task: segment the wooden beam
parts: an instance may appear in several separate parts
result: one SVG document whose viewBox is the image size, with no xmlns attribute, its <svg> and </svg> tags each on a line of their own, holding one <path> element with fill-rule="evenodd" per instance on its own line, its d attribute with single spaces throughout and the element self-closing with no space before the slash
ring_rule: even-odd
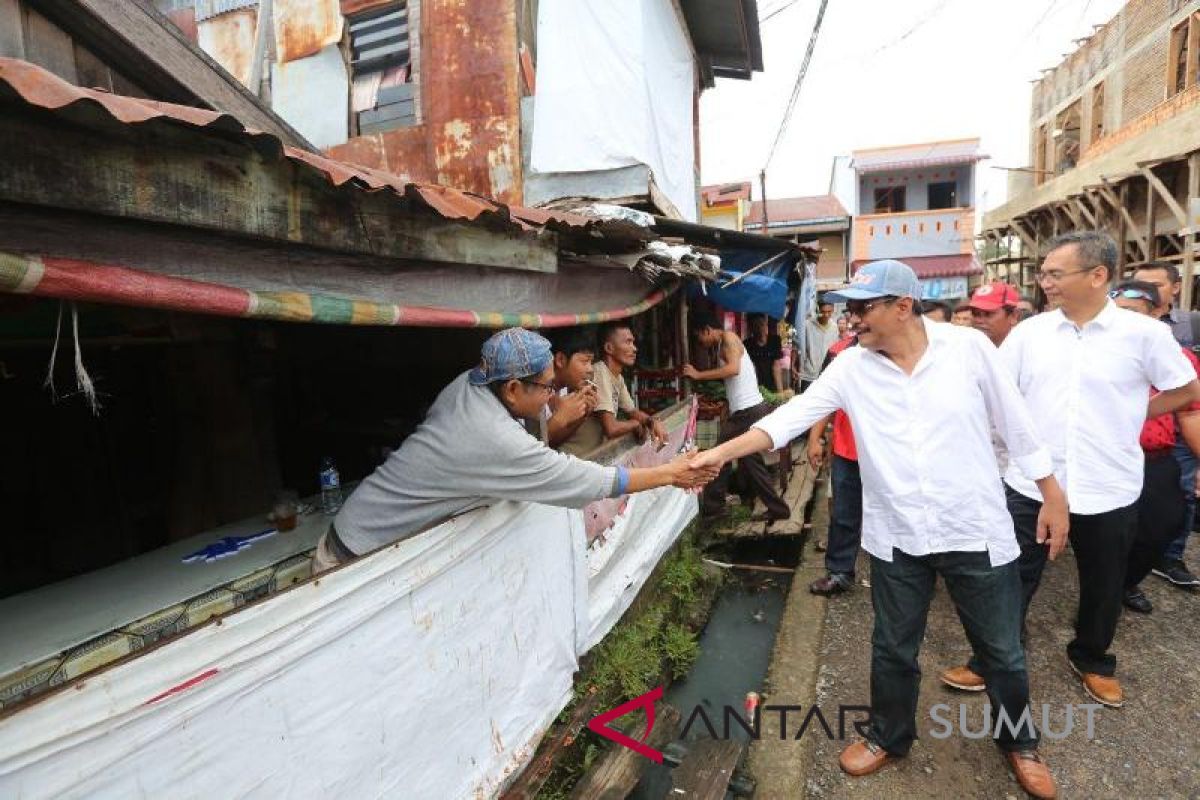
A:
<svg viewBox="0 0 1200 800">
<path fill-rule="evenodd" d="M 572 800 L 607 800 L 611 798 L 625 798 L 634 790 L 644 770 L 651 762 L 644 757 L 625 747 L 612 746 L 600 760 L 576 785 L 571 794 Z M 656 722 L 646 743 L 651 748 L 661 751 L 679 734 L 680 713 L 667 703 L 659 702 L 656 706 Z M 619 726 L 624 734 L 640 739 L 641 730 L 634 726 Z M 644 714 L 633 715 L 640 725 L 644 726 Z"/>
<path fill-rule="evenodd" d="M 1167 205 L 1174 214 L 1179 222 L 1181 229 L 1190 226 L 1187 213 L 1162 181 L 1153 171 L 1151 167 L 1142 167 L 1141 171 L 1148 181 L 1150 194 L 1157 193 Z"/>
<path fill-rule="evenodd" d="M 1193 277 L 1195 273 L 1195 244 L 1196 240 L 1195 227 L 1189 221 L 1183 239 L 1182 285 L 1181 289 L 1180 306 L 1187 311 L 1193 308 Z M 1200 152 L 1195 152 L 1189 155 L 1187 162 L 1188 175 L 1187 194 L 1188 203 L 1190 209 L 1200 197 Z"/>
<path fill-rule="evenodd" d="M 153 94 L 156 99 L 190 105 L 198 105 L 232 115 L 248 127 L 276 135 L 288 144 L 316 151 L 300 134 L 191 41 L 156 9 L 152 0 L 26 0 L 30 7 L 36 9 L 111 66 Z"/>
<path fill-rule="evenodd" d="M 1072 198 L 1076 208 L 1080 214 L 1089 224 L 1093 230 L 1097 230 L 1100 226 L 1097 221 L 1097 217 L 1091 209 L 1089 209 L 1087 203 L 1085 203 L 1086 195 L 1079 195 Z"/>
<path fill-rule="evenodd" d="M 670 798 L 677 797 L 692 800 L 723 800 L 725 796 L 744 745 L 737 741 L 701 739 L 689 744 L 688 753 L 683 762 L 672 772 L 672 790 L 664 796 Z"/>
<path fill-rule="evenodd" d="M 0 200 L 187 227 L 357 254 L 555 273 L 558 267 L 558 238 L 553 232 L 526 233 L 493 229 L 485 224 L 447 219 L 430 210 L 412 206 L 389 191 L 371 192 L 333 185 L 306 166 L 261 155 L 246 143 L 228 141 L 167 123 L 120 127 L 103 135 L 46 115 L 7 110 L 0 114 Z"/>
<path fill-rule="evenodd" d="M 1146 213 L 1146 240 L 1148 247 L 1145 255 L 1147 261 L 1152 261 L 1156 258 L 1158 251 L 1157 232 L 1157 223 L 1156 216 L 1157 212 L 1156 193 L 1152 185 L 1147 180 Z"/>
<path fill-rule="evenodd" d="M 1035 259 L 1041 257 L 1035 236 L 1030 233 L 1023 220 L 1013 219 L 1011 223 L 1012 228 L 1017 234 L 1023 245 L 1029 249 Z"/>
<path fill-rule="evenodd" d="M 1145 260 L 1149 259 L 1149 248 L 1145 234 L 1142 229 L 1132 217 L 1122 201 L 1127 194 L 1127 184 L 1122 183 L 1121 188 L 1121 196 L 1120 200 L 1113 192 L 1109 185 L 1098 187 L 1098 191 L 1103 195 L 1113 209 L 1119 213 L 1121 221 L 1126 228 L 1122 233 L 1123 236 L 1128 234 L 1130 228 L 1136 238 Z"/>
<path fill-rule="evenodd" d="M 1070 220 L 1075 230 L 1083 230 L 1084 226 L 1078 213 L 1069 199 L 1062 202 L 1059 206 L 1061 210 Z"/>
</svg>

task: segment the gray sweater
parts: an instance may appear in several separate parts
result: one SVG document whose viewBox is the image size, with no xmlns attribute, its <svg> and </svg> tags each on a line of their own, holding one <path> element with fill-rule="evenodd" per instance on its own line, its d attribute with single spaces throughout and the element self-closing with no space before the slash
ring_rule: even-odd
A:
<svg viewBox="0 0 1200 800">
<path fill-rule="evenodd" d="M 340 540 L 357 555 L 414 535 L 446 519 L 497 500 L 525 501 L 576 508 L 617 493 L 617 470 L 553 451 L 527 432 L 487 387 L 472 386 L 465 371 L 442 391 L 419 428 L 353 492 L 334 520 Z"/>
</svg>

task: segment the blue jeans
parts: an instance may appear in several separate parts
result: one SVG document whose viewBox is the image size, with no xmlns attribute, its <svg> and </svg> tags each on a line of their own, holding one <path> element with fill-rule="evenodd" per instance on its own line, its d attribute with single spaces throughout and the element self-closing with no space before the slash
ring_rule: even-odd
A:
<svg viewBox="0 0 1200 800">
<path fill-rule="evenodd" d="M 827 571 L 831 574 L 838 574 L 854 577 L 855 565 L 861 540 L 862 516 L 862 485 L 858 462 L 833 454 L 830 466 L 830 476 L 832 487 L 832 495 L 825 561 Z"/>
<path fill-rule="evenodd" d="M 992 568 L 987 552 L 946 552 L 914 557 L 893 548 L 893 561 L 871 558 L 871 584 L 875 621 L 872 639 L 871 682 L 871 738 L 886 751 L 897 756 L 906 755 L 916 737 L 916 713 L 921 671 L 917 659 L 936 578 L 941 574 L 972 647 L 979 654 L 993 716 L 1001 707 L 1012 724 L 1000 724 L 996 744 L 1006 752 L 1035 749 L 1038 739 L 1031 715 L 1018 725 L 1029 704 L 1029 692 L 1024 649 L 1020 641 L 1022 589 L 1017 560 Z"/>
<path fill-rule="evenodd" d="M 1192 530 L 1196 507 L 1194 484 L 1197 467 L 1197 458 L 1180 437 L 1175 444 L 1174 454 L 1181 471 L 1180 485 L 1185 496 L 1185 512 L 1181 531 L 1168 545 L 1163 554 L 1163 560 L 1182 560 L 1188 537 Z"/>
</svg>

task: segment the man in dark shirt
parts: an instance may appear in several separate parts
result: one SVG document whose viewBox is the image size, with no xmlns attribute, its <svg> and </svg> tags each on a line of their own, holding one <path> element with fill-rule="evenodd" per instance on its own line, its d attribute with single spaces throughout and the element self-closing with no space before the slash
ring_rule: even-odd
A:
<svg viewBox="0 0 1200 800">
<path fill-rule="evenodd" d="M 749 335 L 744 339 L 744 346 L 752 361 L 760 384 L 766 386 L 776 393 L 784 388 L 780 384 L 780 370 L 776 364 L 782 357 L 782 344 L 779 336 L 771 331 L 768 317 L 764 314 L 753 314 L 748 316 Z"/>
</svg>

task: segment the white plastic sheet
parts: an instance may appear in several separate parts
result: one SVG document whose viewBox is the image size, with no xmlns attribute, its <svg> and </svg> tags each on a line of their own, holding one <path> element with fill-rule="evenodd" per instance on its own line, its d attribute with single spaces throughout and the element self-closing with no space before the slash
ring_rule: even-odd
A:
<svg viewBox="0 0 1200 800">
<path fill-rule="evenodd" d="M 533 505 L 503 503 L 452 520 L 439 528 L 253 606 L 58 693 L 0 722 L 0 796 L 28 798 L 115 797 L 354 797 L 455 798 L 491 796 L 529 760 L 542 734 L 569 699 L 585 591 L 581 579 L 582 516 L 578 512 Z"/>
<path fill-rule="evenodd" d="M 342 53 L 336 44 L 331 44 L 314 55 L 284 63 L 272 64 L 272 108 L 316 147 L 325 148 L 346 142 L 348 135 L 348 111 L 350 83 Z"/>
<path fill-rule="evenodd" d="M 548 173 L 590 172 L 645 164 L 650 168 L 657 184 L 688 221 L 696 221 L 696 196 L 693 127 L 694 65 L 688 40 L 671 0 L 556 0 L 540 4 L 538 15 L 539 64 L 531 161 L 533 171 Z"/>
</svg>

